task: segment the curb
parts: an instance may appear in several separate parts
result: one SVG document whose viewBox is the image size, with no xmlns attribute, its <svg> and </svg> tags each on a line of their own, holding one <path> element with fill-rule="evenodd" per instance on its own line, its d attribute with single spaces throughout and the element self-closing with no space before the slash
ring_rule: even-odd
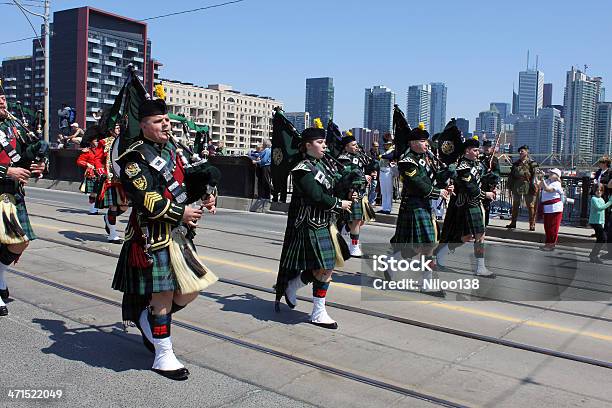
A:
<svg viewBox="0 0 612 408">
<path fill-rule="evenodd" d="M 217 202 L 217 207 L 220 208 L 241 211 L 276 214 L 287 214 L 289 207 L 289 203 L 273 202 L 266 200 L 224 196 L 219 196 Z M 492 237 L 530 242 L 540 244 L 544 244 L 545 235 L 540 232 L 535 232 L 518 229 L 510 230 L 503 227 L 491 226 L 487 226 L 487 235 Z M 29 182 L 28 186 L 38 188 L 74 192 L 80 193 L 79 188 L 81 183 L 67 181 L 44 179 L 38 179 Z M 592 238 L 574 234 L 560 233 L 558 240 L 559 245 L 574 247 L 583 247 L 592 246 L 596 241 Z M 377 214 L 375 222 L 380 224 L 395 225 L 397 221 L 397 215 Z M 439 226 L 442 226 L 439 220 Z"/>
</svg>

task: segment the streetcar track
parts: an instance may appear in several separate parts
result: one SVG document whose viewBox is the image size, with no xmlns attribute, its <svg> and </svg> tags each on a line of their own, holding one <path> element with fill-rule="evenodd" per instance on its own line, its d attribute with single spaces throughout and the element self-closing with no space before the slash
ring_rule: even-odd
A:
<svg viewBox="0 0 612 408">
<path fill-rule="evenodd" d="M 270 347 L 248 341 L 173 318 L 173 324 L 191 332 L 211 337 L 245 348 L 301 365 L 319 370 L 323 372 L 381 389 L 389 391 L 408 397 L 450 408 L 468 408 L 464 404 L 414 390 L 406 387 L 363 375 L 338 367 L 306 358 L 301 357 Z M 23 278 L 88 299 L 101 303 L 121 308 L 121 303 L 103 296 L 50 280 L 11 269 L 11 272 Z"/>
<path fill-rule="evenodd" d="M 539 310 L 546 311 L 578 317 L 608 322 L 612 323 L 612 319 L 599 316 L 588 315 L 583 313 L 552 308 L 515 301 L 489 297 L 481 295 L 470 294 L 470 298 L 476 298 L 489 301 L 494 301 L 507 304 Z M 261 255 L 255 255 L 248 253 L 229 249 L 225 249 L 203 244 L 195 243 L 196 247 L 211 249 L 216 251 L 227 252 L 245 256 L 254 257 L 260 259 L 266 259 L 278 262 L 279 258 L 268 257 Z M 49 238 L 39 238 L 40 239 L 58 243 L 62 245 L 72 246 L 78 249 L 89 250 L 105 255 L 111 254 L 110 252 L 88 248 L 82 245 L 72 244 L 61 241 L 55 241 Z M 70 222 L 56 218 L 51 216 L 41 215 L 31 213 L 32 216 L 48 219 L 60 222 L 80 225 L 95 228 L 99 227 L 98 226 L 80 222 Z M 335 272 L 348 276 L 362 276 L 361 272 L 354 272 L 334 269 Z M 466 276 L 472 276 L 472 274 L 460 272 L 449 267 L 445 272 Z M 454 291 L 449 289 L 445 292 L 456 294 L 465 295 L 465 293 Z M 219 230 L 217 231 L 233 234 L 233 232 Z M 580 287 L 584 290 L 593 290 L 590 288 Z M 247 235 L 238 232 L 237 235 Z M 205 227 L 199 227 L 197 228 L 210 229 Z M 612 293 L 604 290 L 604 293 Z M 592 289 L 596 292 L 601 290 Z M 572 288 L 578 288 L 573 285 Z"/>
<path fill-rule="evenodd" d="M 251 254 L 230 249 L 219 248 L 203 244 L 196 243 L 197 247 L 212 249 L 227 252 L 279 262 L 279 258 L 256 254 Z M 255 238 L 265 240 L 270 240 L 280 242 L 284 241 L 268 237 L 264 237 L 257 235 L 248 234 L 236 231 L 229 231 L 210 227 L 198 226 L 199 229 L 213 231 L 250 238 Z M 543 284 L 547 285 L 552 284 L 557 285 L 558 283 L 552 283 L 548 281 L 540 279 L 527 277 L 518 277 L 501 273 L 497 273 L 497 277 L 504 277 L 504 278 Z M 97 228 L 98 226 L 85 223 L 62 220 L 55 217 L 31 213 L 32 216 L 53 220 L 58 222 L 81 225 L 93 228 Z M 547 278 L 560 279 L 568 280 L 574 282 L 579 282 L 596 285 L 612 286 L 603 282 L 595 282 L 565 278 L 554 275 L 541 274 L 540 276 Z M 612 295 L 612 291 L 594 287 L 567 285 L 568 288 L 583 290 Z M 459 272 L 450 267 L 447 272 L 465 276 L 473 276 L 473 274 Z M 334 269 L 334 271 L 345 273 L 355 273 L 353 272 Z M 491 298 L 482 297 L 486 300 Z M 450 293 L 459 293 L 450 291 Z"/>
<path fill-rule="evenodd" d="M 336 302 L 327 301 L 326 305 L 334 308 L 408 325 L 479 341 L 536 353 L 553 357 L 605 368 L 612 369 L 612 362 L 587 357 L 531 345 L 486 335 L 434 324 L 384 313 Z M 67 243 L 60 240 L 49 238 L 39 238 L 41 240 L 115 258 L 120 256 L 114 253 L 99 249 L 82 247 L 82 245 Z M 226 278 L 219 278 L 219 282 L 240 287 L 272 294 L 275 293 L 273 289 L 262 287 L 258 285 L 250 284 Z M 297 299 L 308 302 L 313 302 L 309 297 L 298 296 Z"/>
</svg>

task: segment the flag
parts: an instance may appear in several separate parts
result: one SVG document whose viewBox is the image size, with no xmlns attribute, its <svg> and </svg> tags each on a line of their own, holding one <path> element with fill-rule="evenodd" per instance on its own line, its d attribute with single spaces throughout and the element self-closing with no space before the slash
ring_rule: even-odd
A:
<svg viewBox="0 0 612 408">
<path fill-rule="evenodd" d="M 280 108 L 276 108 L 273 118 L 272 147 L 272 161 L 271 168 L 273 185 L 280 186 L 284 185 L 291 169 L 301 160 L 302 156 L 299 150 L 300 135 L 291 122 L 284 116 L 283 112 Z"/>
<path fill-rule="evenodd" d="M 336 159 L 343 151 L 342 140 L 342 134 L 337 125 L 330 119 L 328 123 L 326 137 L 326 142 L 327 148 L 330 154 Z"/>
<path fill-rule="evenodd" d="M 393 120 L 394 143 L 395 145 L 395 157 L 399 159 L 407 150 L 409 146 L 409 142 L 408 137 L 411 131 L 411 129 L 407 122 L 403 112 L 401 110 L 397 104 L 394 105 Z"/>
</svg>

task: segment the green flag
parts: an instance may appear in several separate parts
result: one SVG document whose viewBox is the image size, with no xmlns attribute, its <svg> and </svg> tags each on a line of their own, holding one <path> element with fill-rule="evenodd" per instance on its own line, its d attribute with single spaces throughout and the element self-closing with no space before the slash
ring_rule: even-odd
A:
<svg viewBox="0 0 612 408">
<path fill-rule="evenodd" d="M 293 125 L 284 115 L 283 111 L 279 108 L 277 108 L 273 117 L 272 148 L 272 163 L 271 167 L 273 185 L 284 185 L 289 173 L 294 166 L 301 160 L 302 156 L 299 150 L 300 135 Z"/>
</svg>

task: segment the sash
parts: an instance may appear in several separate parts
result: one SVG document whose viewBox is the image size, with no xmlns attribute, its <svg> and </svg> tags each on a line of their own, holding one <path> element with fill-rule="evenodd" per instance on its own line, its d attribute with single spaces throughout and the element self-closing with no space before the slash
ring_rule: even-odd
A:
<svg viewBox="0 0 612 408">
<path fill-rule="evenodd" d="M 162 158 L 151 145 L 141 144 L 134 149 L 143 154 L 149 166 L 161 175 L 166 188 L 164 192 L 164 196 L 169 199 L 174 199 L 177 203 L 182 204 L 187 201 L 187 194 L 183 185 L 184 177 L 184 168 L 180 158 L 176 158 L 176 153 L 170 152 L 174 156 L 172 159 L 176 161 L 176 167 L 172 173 L 172 160 L 168 161 Z"/>
</svg>

